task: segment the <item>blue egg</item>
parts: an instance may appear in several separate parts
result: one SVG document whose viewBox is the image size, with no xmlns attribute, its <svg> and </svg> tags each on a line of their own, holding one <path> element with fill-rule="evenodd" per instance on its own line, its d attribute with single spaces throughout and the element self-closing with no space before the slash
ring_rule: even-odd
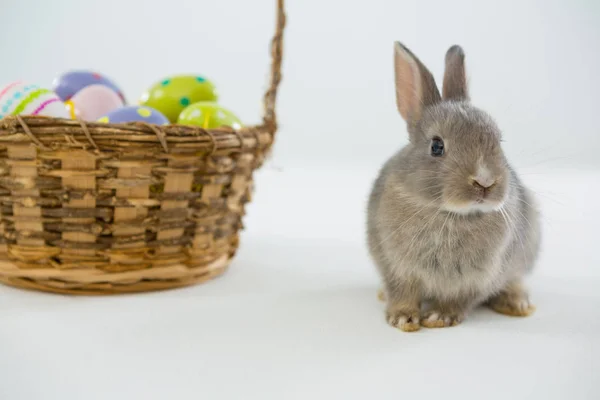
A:
<svg viewBox="0 0 600 400">
<path fill-rule="evenodd" d="M 100 84 L 109 87 L 120 96 L 124 103 L 126 103 L 126 99 L 120 89 L 110 80 L 101 74 L 91 71 L 77 70 L 79 71 L 70 71 L 56 78 L 53 83 L 53 90 L 59 97 L 62 101 L 66 101 L 82 89 L 91 85 Z"/>
<path fill-rule="evenodd" d="M 169 120 L 161 113 L 155 109 L 147 106 L 126 106 L 112 111 L 105 116 L 98 119 L 97 122 L 110 123 L 144 122 L 157 125 L 164 125 L 169 124 Z"/>
</svg>

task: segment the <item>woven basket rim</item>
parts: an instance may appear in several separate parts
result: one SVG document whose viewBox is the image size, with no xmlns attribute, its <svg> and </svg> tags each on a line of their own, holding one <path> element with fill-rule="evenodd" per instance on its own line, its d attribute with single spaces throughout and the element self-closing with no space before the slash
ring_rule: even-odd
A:
<svg viewBox="0 0 600 400">
<path fill-rule="evenodd" d="M 267 151 L 273 143 L 274 137 L 274 127 L 263 125 L 247 126 L 237 129 L 227 126 L 211 129 L 205 129 L 193 126 L 177 124 L 157 125 L 140 122 L 135 122 L 111 124 L 38 116 L 23 116 L 17 115 L 6 117 L 0 120 L 0 144 L 23 144 L 32 143 L 44 150 L 48 150 L 61 147 L 67 144 L 75 148 L 94 149 L 101 154 L 101 146 L 96 145 L 96 141 L 113 138 L 122 135 L 127 135 L 129 139 L 139 140 L 141 142 L 153 142 L 162 147 L 164 153 L 170 153 L 169 143 L 183 142 L 204 143 L 207 154 L 229 154 L 235 152 L 246 152 Z M 53 132 L 52 140 L 45 140 L 40 132 Z M 63 135 L 55 135 L 58 130 Z"/>
</svg>

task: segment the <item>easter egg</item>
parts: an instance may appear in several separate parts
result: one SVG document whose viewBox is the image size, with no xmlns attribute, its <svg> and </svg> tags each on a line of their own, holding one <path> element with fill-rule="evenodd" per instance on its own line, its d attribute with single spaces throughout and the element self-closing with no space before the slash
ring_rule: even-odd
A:
<svg viewBox="0 0 600 400">
<path fill-rule="evenodd" d="M 68 100 L 65 103 L 72 119 L 80 119 L 86 121 L 94 121 L 112 111 L 124 106 L 123 100 L 117 93 L 108 87 L 100 84 L 96 84 L 85 87 Z"/>
<path fill-rule="evenodd" d="M 60 118 L 70 118 L 65 105 L 57 95 L 51 90 L 42 88 L 36 85 L 18 81 L 11 83 L 0 90 L 0 118 L 10 115 L 36 115 Z"/>
<path fill-rule="evenodd" d="M 125 104 L 126 100 L 120 89 L 112 81 L 98 73 L 91 71 L 78 70 L 68 72 L 54 79 L 53 84 L 53 91 L 64 101 L 71 99 L 75 94 L 86 87 L 91 85 L 100 84 L 108 87 L 117 93 Z"/>
<path fill-rule="evenodd" d="M 144 106 L 126 106 L 112 111 L 97 120 L 98 122 L 109 123 L 145 122 L 150 124 L 163 125 L 168 124 L 169 120 L 160 112 L 150 107 Z"/>
<path fill-rule="evenodd" d="M 218 97 L 215 87 L 210 81 L 200 76 L 187 76 L 181 75 L 167 78 L 157 83 L 142 95 L 140 100 L 140 104 L 152 107 L 160 111 L 173 123 L 177 121 L 179 115 L 185 108 L 191 104 L 202 101 L 216 101 Z"/>
<path fill-rule="evenodd" d="M 211 129 L 225 126 L 229 126 L 235 129 L 240 129 L 242 125 L 239 119 L 230 111 L 213 102 L 198 102 L 189 106 L 182 111 L 178 119 L 177 124 L 192 125 L 201 127 L 205 129 Z"/>
</svg>

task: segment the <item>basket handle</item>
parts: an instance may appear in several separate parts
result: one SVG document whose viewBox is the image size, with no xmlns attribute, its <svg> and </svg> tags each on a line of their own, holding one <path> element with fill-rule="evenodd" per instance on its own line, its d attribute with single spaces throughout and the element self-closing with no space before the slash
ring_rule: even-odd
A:
<svg viewBox="0 0 600 400">
<path fill-rule="evenodd" d="M 277 0 L 276 30 L 271 42 L 271 69 L 269 87 L 265 93 L 263 99 L 264 110 L 263 123 L 266 128 L 273 136 L 277 130 L 277 121 L 275 108 L 276 104 L 277 91 L 281 80 L 281 68 L 283 52 L 283 33 L 286 23 L 286 16 L 284 8 L 284 0 Z"/>
</svg>

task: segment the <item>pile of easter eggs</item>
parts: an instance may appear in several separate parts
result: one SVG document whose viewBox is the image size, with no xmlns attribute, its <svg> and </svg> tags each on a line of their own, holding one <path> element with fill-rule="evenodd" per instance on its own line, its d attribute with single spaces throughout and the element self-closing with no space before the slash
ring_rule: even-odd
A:
<svg viewBox="0 0 600 400">
<path fill-rule="evenodd" d="M 90 71 L 70 71 L 56 78 L 50 89 L 20 81 L 11 83 L 0 89 L 0 119 L 10 115 L 36 115 L 93 122 L 112 123 L 144 122 L 157 125 L 176 124 L 190 125 L 210 129 L 227 126 L 237 129 L 242 127 L 240 120 L 229 110 L 219 105 L 217 92 L 213 83 L 201 76 L 181 75 L 173 76 L 160 80 L 141 95 L 138 105 L 128 105 L 124 95 L 117 85 L 103 75 Z"/>
</svg>

